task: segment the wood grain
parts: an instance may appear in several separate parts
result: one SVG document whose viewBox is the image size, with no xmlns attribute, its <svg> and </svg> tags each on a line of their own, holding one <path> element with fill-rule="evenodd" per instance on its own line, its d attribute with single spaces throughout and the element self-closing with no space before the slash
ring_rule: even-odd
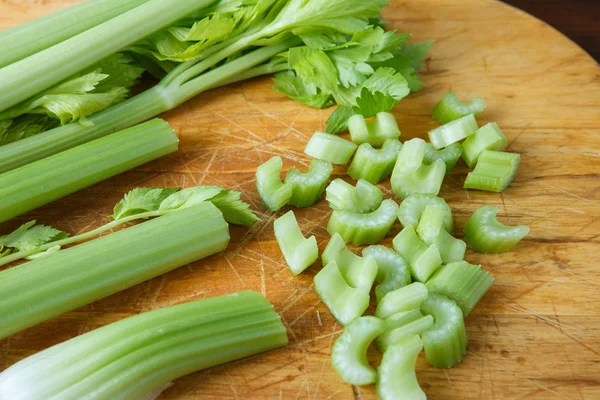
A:
<svg viewBox="0 0 600 400">
<path fill-rule="evenodd" d="M 600 68 L 586 53 L 549 26 L 509 6 L 489 0 L 393 0 L 383 15 L 395 29 L 414 33 L 415 41 L 436 40 L 424 76 L 427 88 L 403 102 L 395 111 L 405 139 L 422 136 L 434 126 L 429 111 L 444 92 L 452 88 L 465 96 L 484 96 L 489 106 L 479 123 L 497 121 L 510 139 L 509 150 L 522 153 L 522 164 L 515 183 L 502 195 L 462 190 L 462 183 L 468 170 L 462 164 L 446 179 L 441 193 L 455 213 L 458 236 L 469 214 L 486 203 L 499 206 L 503 222 L 530 225 L 532 234 L 513 252 L 501 255 L 477 255 L 469 251 L 465 259 L 482 265 L 496 277 L 495 285 L 466 321 L 469 338 L 468 354 L 459 366 L 450 370 L 433 369 L 421 358 L 418 363 L 418 379 L 431 399 L 480 399 L 537 398 L 599 399 L 600 395 L 600 261 Z M 271 89 L 268 77 L 204 94 L 165 116 L 181 136 L 180 152 L 116 177 L 30 213 L 0 227 L 3 232 L 30 218 L 75 233 L 107 221 L 113 204 L 128 190 L 137 186 L 186 186 L 207 183 L 240 189 L 264 220 L 249 231 L 232 227 L 233 239 L 227 252 L 190 265 L 0 341 L 0 369 L 49 346 L 130 315 L 168 305 L 248 288 L 260 291 L 271 300 L 289 328 L 290 344 L 287 348 L 181 378 L 160 399 L 375 399 L 374 387 L 353 387 L 343 384 L 329 365 L 331 344 L 341 329 L 315 294 L 311 281 L 321 265 L 315 265 L 300 277 L 291 278 L 273 239 L 272 221 L 279 215 L 266 212 L 256 196 L 253 174 L 257 166 L 275 154 L 284 156 L 286 168 L 308 165 L 309 159 L 301 152 L 310 134 L 323 127 L 330 110 L 318 111 L 296 104 Z M 25 1 L 0 1 L 0 25 L 7 26 L 54 11 L 76 0 Z M 325 227 L 330 213 L 322 200 L 316 207 L 296 212 L 304 232 L 315 234 L 322 249 L 328 238 Z M 342 176 L 346 171 L 339 167 L 334 174 Z M 400 229 L 396 225 L 385 243 Z"/>
</svg>

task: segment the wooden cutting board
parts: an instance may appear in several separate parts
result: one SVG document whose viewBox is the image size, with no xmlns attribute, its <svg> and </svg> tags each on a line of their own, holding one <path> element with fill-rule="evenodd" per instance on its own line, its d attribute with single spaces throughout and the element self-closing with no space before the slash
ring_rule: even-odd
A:
<svg viewBox="0 0 600 400">
<path fill-rule="evenodd" d="M 422 357 L 417 364 L 419 382 L 431 399 L 559 398 L 600 399 L 600 177 L 600 68 L 586 53 L 549 26 L 509 6 L 491 0 L 393 0 L 383 15 L 396 30 L 413 33 L 415 41 L 436 40 L 423 77 L 427 87 L 394 109 L 405 139 L 424 136 L 434 125 L 429 112 L 443 93 L 451 89 L 466 97 L 481 95 L 489 104 L 479 123 L 498 122 L 511 141 L 507 150 L 522 153 L 522 163 L 517 179 L 503 195 L 461 189 L 468 168 L 461 163 L 445 181 L 441 194 L 453 207 L 459 237 L 468 215 L 483 204 L 497 205 L 503 222 L 529 225 L 532 233 L 513 252 L 500 255 L 480 255 L 467 251 L 466 260 L 481 264 L 497 278 L 494 286 L 466 321 L 469 338 L 468 353 L 460 365 L 450 370 L 432 369 Z M 206 93 L 165 116 L 181 136 L 180 152 L 116 177 L 30 213 L 0 227 L 2 233 L 30 218 L 75 233 L 105 223 L 113 206 L 127 190 L 140 186 L 183 186 L 213 184 L 240 190 L 264 220 L 251 229 L 232 228 L 233 239 L 227 251 L 170 273 L 0 341 L 0 369 L 45 348 L 114 321 L 152 309 L 243 289 L 259 290 L 272 301 L 289 329 L 290 345 L 286 348 L 184 377 L 162 395 L 160 399 L 375 399 L 374 387 L 353 387 L 342 382 L 329 365 L 330 348 L 341 329 L 315 294 L 311 281 L 322 265 L 315 265 L 295 279 L 290 275 L 273 238 L 272 221 L 282 213 L 268 213 L 258 200 L 254 184 L 254 169 L 275 154 L 283 156 L 286 168 L 307 166 L 309 158 L 303 154 L 304 145 L 315 130 L 322 129 L 331 110 L 317 111 L 294 102 L 271 90 L 269 77 Z M 0 27 L 7 27 L 79 2 L 75 0 L 1 0 Z M 326 245 L 329 210 L 323 200 L 313 208 L 296 211 L 303 231 L 317 236 L 321 250 Z M 396 225 L 385 242 L 389 244 L 400 228 Z M 345 168 L 336 168 L 335 176 L 344 176 Z"/>
</svg>

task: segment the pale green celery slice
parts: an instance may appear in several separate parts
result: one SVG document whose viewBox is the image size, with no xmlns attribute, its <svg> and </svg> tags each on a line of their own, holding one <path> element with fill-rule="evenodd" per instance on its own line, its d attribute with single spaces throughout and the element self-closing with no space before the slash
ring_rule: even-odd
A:
<svg viewBox="0 0 600 400">
<path fill-rule="evenodd" d="M 274 156 L 266 162 L 259 166 L 256 171 L 256 188 L 263 203 L 270 211 L 277 211 L 287 204 L 290 200 L 292 196 L 292 191 L 293 187 L 291 183 L 282 183 L 280 176 L 281 170 L 283 166 L 283 162 L 280 156 Z"/>
<path fill-rule="evenodd" d="M 304 152 L 308 155 L 315 158 L 331 162 L 333 164 L 347 164 L 350 160 L 357 148 L 357 144 L 332 134 L 321 132 L 316 132 L 309 141 Z"/>
<path fill-rule="evenodd" d="M 391 113 L 385 112 L 381 112 L 376 115 L 376 118 L 369 121 L 365 120 L 364 116 L 360 115 L 353 115 L 348 121 L 348 127 L 351 138 L 354 143 L 359 144 L 367 143 L 377 147 L 382 146 L 387 139 L 398 139 L 401 135 L 396 119 Z"/>
<path fill-rule="evenodd" d="M 365 180 L 359 179 L 355 187 L 339 178 L 337 178 L 330 183 L 326 190 L 326 199 L 333 210 L 345 211 L 359 213 L 369 213 L 379 208 L 383 199 L 383 194 L 381 189 Z"/>
<path fill-rule="evenodd" d="M 378 349 L 383 352 L 390 346 L 400 341 L 404 338 L 416 334 L 420 335 L 434 326 L 434 317 L 427 315 L 405 324 L 406 325 L 399 326 L 391 330 L 388 329 L 377 338 L 376 341 Z"/>
<path fill-rule="evenodd" d="M 315 289 L 320 298 L 327 306 L 332 314 L 342 325 L 346 325 L 358 318 L 365 312 L 369 305 L 370 297 L 370 287 L 367 286 L 354 288 L 349 285 L 344 278 L 341 273 L 336 262 L 332 261 L 325 266 L 314 278 Z"/>
<path fill-rule="evenodd" d="M 508 226 L 501 223 L 497 220 L 498 208 L 491 206 L 485 206 L 480 208 L 471 216 L 467 222 L 464 230 L 465 234 L 465 240 L 470 247 L 477 252 L 482 253 L 501 253 L 509 251 L 517 245 L 529 232 L 529 227 L 525 226 Z"/>
<path fill-rule="evenodd" d="M 178 139 L 172 128 L 163 120 L 157 119 L 107 136 L 4 173 L 0 175 L 0 185 L 2 192 L 0 199 L 0 222 L 4 221 L 109 178 L 155 159 L 176 151 L 178 147 Z"/>
<path fill-rule="evenodd" d="M 315 236 L 305 238 L 300 229 L 293 211 L 290 211 L 274 221 L 274 234 L 288 266 L 294 276 L 299 274 L 315 262 L 318 258 L 318 248 Z"/>
<path fill-rule="evenodd" d="M 434 205 L 427 205 L 424 210 L 416 230 L 418 235 L 425 245 L 435 245 L 439 251 L 443 264 L 454 262 L 458 262 L 463 260 L 466 249 L 466 242 L 455 238 L 449 233 L 443 227 L 446 210 Z"/>
<path fill-rule="evenodd" d="M 451 208 L 448 205 L 444 199 L 430 194 L 415 194 L 405 198 L 401 203 L 398 210 L 398 218 L 404 227 L 411 227 L 416 229 L 424 210 L 427 205 L 434 205 L 444 210 L 443 228 L 450 233 L 453 231 L 453 221 Z"/>
<path fill-rule="evenodd" d="M 426 396 L 420 387 L 415 372 L 417 358 L 423 349 L 423 343 L 421 339 L 418 335 L 413 335 L 405 338 L 388 348 L 384 353 L 381 364 L 378 369 L 377 393 L 380 400 L 426 400 Z"/>
<path fill-rule="evenodd" d="M 425 314 L 432 316 L 435 322 L 432 328 L 423 333 L 422 337 L 427 361 L 433 366 L 439 368 L 450 368 L 460 362 L 467 349 L 467 337 L 462 310 L 458 306 L 455 302 L 444 296 L 436 293 L 429 293 L 429 297 L 421 306 L 421 311 Z"/>
<path fill-rule="evenodd" d="M 421 305 L 421 303 L 427 299 L 428 291 L 425 285 L 418 282 L 416 282 L 386 294 L 377 305 L 375 316 L 384 319 L 396 313 L 418 309 Z"/>
<path fill-rule="evenodd" d="M 409 311 L 405 311 L 394 314 L 384 319 L 386 326 L 386 330 L 392 330 L 408 324 L 417 320 L 424 316 L 419 308 L 416 308 Z"/>
<path fill-rule="evenodd" d="M 308 172 L 304 173 L 295 168 L 290 169 L 287 173 L 285 179 L 285 184 L 292 184 L 292 195 L 289 204 L 299 207 L 307 207 L 311 206 L 321 198 L 324 192 L 333 169 L 332 163 L 323 160 L 313 159 L 309 167 Z"/>
<path fill-rule="evenodd" d="M 365 385 L 374 384 L 377 380 L 377 372 L 369 363 L 367 359 L 367 350 L 371 342 L 385 330 L 385 325 L 384 321 L 378 318 L 370 316 L 366 316 L 358 318 L 351 323 L 344 327 L 342 334 L 337 338 L 333 346 L 331 360 L 333 368 L 346 383 L 354 385 Z"/>
<path fill-rule="evenodd" d="M 375 290 L 376 298 L 378 303 L 387 293 L 405 286 L 411 283 L 411 277 L 410 270 L 406 261 L 397 253 L 393 249 L 380 245 L 373 245 L 363 249 L 362 253 L 363 257 L 370 256 L 376 259 L 378 270 L 375 280 L 380 283 Z"/>
<path fill-rule="evenodd" d="M 441 294 L 455 301 L 460 308 L 462 309 L 464 316 L 468 316 L 472 310 L 493 284 L 494 278 L 490 273 L 481 269 L 481 266 L 473 265 L 463 261 L 445 265 L 426 283 L 427 289 L 431 292 Z"/>
<path fill-rule="evenodd" d="M 468 174 L 464 184 L 464 188 L 481 190 L 495 192 L 503 192 L 513 181 L 519 167 L 520 161 L 520 155 L 515 153 L 504 152 L 488 150 L 484 150 L 479 157 L 477 164 L 472 172 Z"/>
<path fill-rule="evenodd" d="M 377 184 L 391 175 L 398 155 L 403 145 L 397 139 L 387 139 L 383 144 L 382 149 L 375 149 L 368 143 L 361 144 L 358 149 L 348 169 L 348 175 L 356 180 L 363 179 L 373 184 Z"/>
<path fill-rule="evenodd" d="M 426 148 L 426 142 L 419 138 L 415 138 L 404 143 L 403 147 L 398 156 L 390 181 L 394 194 L 400 198 L 404 198 L 417 193 L 426 193 L 436 195 L 439 193 L 446 171 L 446 164 L 440 159 L 436 160 L 430 165 L 423 164 Z"/>
<path fill-rule="evenodd" d="M 352 252 L 346 245 L 342 237 L 338 234 L 334 234 L 331 238 L 322 255 L 322 264 L 325 265 L 335 262 L 345 280 L 350 286 L 355 288 L 360 287 L 366 287 L 371 288 L 375 280 L 378 273 L 378 264 L 374 257 L 367 255 L 361 257 Z"/>
<path fill-rule="evenodd" d="M 244 291 L 163 308 L 126 318 L 61 343 L 29 357 L 8 368 L 0 374 L 0 394 L 14 400 L 62 399 L 67 400 L 87 399 L 96 400 L 106 399 L 121 400 L 148 398 L 176 378 L 197 371 L 283 346 L 288 343 L 286 329 L 273 307 L 263 296 L 256 292 Z"/>
<path fill-rule="evenodd" d="M 431 143 L 435 149 L 441 149 L 464 139 L 473 134 L 477 131 L 478 127 L 474 114 L 470 114 L 463 117 L 445 124 L 433 130 L 429 131 L 428 135 Z"/>
<path fill-rule="evenodd" d="M 426 282 L 437 269 L 441 266 L 442 262 L 441 256 L 439 251 L 435 245 L 426 246 L 418 236 L 413 227 L 405 227 L 393 240 L 393 245 L 395 250 L 409 263 L 412 275 L 414 279 L 420 282 Z"/>
<path fill-rule="evenodd" d="M 2 338 L 71 310 L 108 296 L 189 263 L 224 250 L 229 242 L 229 228 L 220 210 L 210 202 L 204 202 L 142 223 L 0 272 L 0 334 Z"/>
<path fill-rule="evenodd" d="M 462 157 L 470 168 L 474 168 L 482 152 L 486 150 L 501 151 L 507 146 L 508 140 L 507 138 L 496 123 L 489 123 L 478 129 L 475 134 L 470 136 L 461 144 L 462 152 Z"/>
<path fill-rule="evenodd" d="M 460 101 L 456 93 L 454 92 L 447 92 L 433 109 L 432 115 L 433 119 L 437 121 L 441 124 L 445 124 L 452 121 L 473 113 L 476 116 L 483 112 L 486 106 L 484 100 L 480 98 L 475 98 L 467 103 Z"/>
<path fill-rule="evenodd" d="M 440 159 L 445 162 L 446 168 L 446 174 L 448 174 L 452 171 L 462 154 L 462 148 L 460 143 L 454 143 L 440 150 L 434 150 L 432 143 L 427 143 L 426 151 L 423 162 L 426 166 L 432 164 L 435 160 Z"/>
</svg>

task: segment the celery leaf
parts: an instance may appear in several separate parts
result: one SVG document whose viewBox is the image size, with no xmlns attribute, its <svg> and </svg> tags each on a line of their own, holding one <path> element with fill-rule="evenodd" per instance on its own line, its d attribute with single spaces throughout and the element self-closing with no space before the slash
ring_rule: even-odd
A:
<svg viewBox="0 0 600 400">
<path fill-rule="evenodd" d="M 66 238 L 68 234 L 62 231 L 43 225 L 36 225 L 36 220 L 25 223 L 13 232 L 7 235 L 0 237 L 0 248 L 5 248 L 12 249 L 15 251 L 26 251 L 33 250 L 42 245 Z M 9 253 L 5 251 L 1 255 L 6 255 Z"/>
<path fill-rule="evenodd" d="M 214 186 L 204 185 L 206 186 L 197 186 L 183 189 L 172 194 L 162 201 L 159 207 L 160 210 L 169 211 L 188 207 L 209 200 L 222 193 L 226 189 Z"/>
<path fill-rule="evenodd" d="M 236 191 L 225 190 L 221 193 L 210 200 L 223 214 L 226 221 L 233 224 L 247 226 L 251 226 L 256 222 L 260 220 L 250 209 L 250 205 L 244 202 L 240 198 L 242 194 Z"/>
<path fill-rule="evenodd" d="M 325 108 L 335 104 L 332 97 L 329 93 L 324 93 L 313 84 L 306 83 L 301 79 L 292 71 L 284 71 L 275 75 L 273 79 L 276 84 L 273 88 L 283 94 L 303 104 L 316 108 Z"/>
<path fill-rule="evenodd" d="M 179 191 L 175 188 L 135 188 L 128 192 L 124 197 L 114 208 L 111 218 L 117 220 L 134 215 L 158 210 L 162 202 L 170 196 Z"/>
<path fill-rule="evenodd" d="M 43 115 L 35 115 L 23 115 L 12 120 L 0 121 L 0 146 L 6 144 L 14 142 L 40 133 L 57 126 L 58 122 L 50 117 Z"/>
</svg>

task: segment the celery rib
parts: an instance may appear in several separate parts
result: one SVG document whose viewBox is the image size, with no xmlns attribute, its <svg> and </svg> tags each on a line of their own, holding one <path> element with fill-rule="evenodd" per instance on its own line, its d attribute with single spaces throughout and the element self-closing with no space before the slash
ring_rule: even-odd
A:
<svg viewBox="0 0 600 400">
<path fill-rule="evenodd" d="M 324 160 L 312 159 L 308 172 L 304 173 L 295 168 L 290 169 L 287 173 L 285 179 L 285 184 L 292 184 L 292 195 L 289 204 L 299 207 L 307 207 L 311 206 L 319 200 L 325 191 L 327 184 L 333 170 L 332 164 Z"/>
<path fill-rule="evenodd" d="M 486 107 L 484 100 L 480 98 L 475 98 L 467 103 L 460 101 L 456 93 L 454 92 L 447 92 L 436 105 L 433 110 L 432 115 L 433 119 L 441 124 L 445 124 L 473 113 L 476 116 L 483 112 Z"/>
<path fill-rule="evenodd" d="M 264 205 L 271 211 L 277 211 L 287 204 L 290 200 L 292 196 L 292 190 L 293 188 L 291 183 L 283 183 L 280 178 L 281 170 L 283 166 L 283 162 L 280 156 L 274 156 L 266 162 L 259 166 L 256 171 L 256 185 L 258 193 Z"/>
<path fill-rule="evenodd" d="M 515 153 L 504 152 L 488 150 L 484 150 L 479 157 L 477 164 L 474 170 L 468 174 L 464 184 L 464 188 L 495 192 L 502 192 L 511 184 L 515 177 L 520 164 L 520 155 Z"/>
<path fill-rule="evenodd" d="M 485 206 L 478 209 L 468 220 L 464 229 L 466 242 L 475 251 L 481 253 L 501 253 L 509 251 L 517 245 L 529 232 L 528 226 L 508 226 L 501 223 L 497 220 L 498 208 L 491 206 Z"/>
<path fill-rule="evenodd" d="M 337 178 L 330 183 L 326 190 L 326 199 L 333 210 L 344 211 L 358 213 L 368 213 L 374 211 L 380 207 L 383 199 L 383 193 L 378 187 L 363 179 L 359 179 L 355 187 L 339 178 Z"/>
<path fill-rule="evenodd" d="M 442 264 L 442 259 L 439 250 L 435 244 L 426 246 L 418 236 L 414 228 L 410 227 L 405 227 L 393 240 L 393 245 L 395 250 L 405 259 L 409 262 L 411 273 L 414 279 L 420 282 L 427 282 L 431 276 Z"/>
<path fill-rule="evenodd" d="M 466 163 L 470 168 L 474 168 L 482 152 L 486 150 L 500 151 L 504 149 L 509 141 L 496 123 L 489 123 L 476 131 L 474 135 L 469 136 L 461 145 L 462 149 L 462 156 Z"/>
<path fill-rule="evenodd" d="M 417 359 L 423 348 L 423 343 L 421 339 L 418 335 L 413 335 L 405 338 L 388 348 L 384 353 L 383 358 L 378 370 L 377 395 L 382 400 L 425 400 L 426 396 L 420 387 L 416 377 L 415 369 Z"/>
<path fill-rule="evenodd" d="M 382 146 L 386 140 L 393 139 L 398 139 L 401 135 L 397 122 L 394 116 L 387 112 L 381 112 L 376 115 L 376 118 L 370 121 L 366 121 L 364 117 L 360 114 L 352 116 L 348 121 L 348 128 L 353 142 L 359 145 L 366 143 L 376 146 Z"/>
<path fill-rule="evenodd" d="M 445 162 L 446 168 L 446 175 L 450 173 L 456 165 L 458 161 L 461 156 L 462 152 L 461 144 L 457 143 L 454 143 L 440 150 L 436 150 L 431 143 L 427 143 L 427 145 L 423 162 L 426 166 L 432 164 L 435 160 L 440 159 Z"/>
<path fill-rule="evenodd" d="M 356 150 L 358 146 L 352 142 L 332 134 L 320 132 L 316 132 L 309 141 L 304 152 L 309 156 L 336 164 L 347 164 Z"/>
<path fill-rule="evenodd" d="M 433 317 L 429 315 L 425 315 L 403 325 L 392 328 L 387 328 L 385 332 L 376 339 L 378 349 L 383 352 L 390 346 L 399 342 L 403 339 L 412 335 L 421 335 L 434 326 L 434 321 Z"/>
<path fill-rule="evenodd" d="M 411 283 L 411 274 L 407 263 L 401 256 L 392 249 L 381 245 L 373 245 L 363 249 L 362 253 L 363 257 L 370 256 L 376 260 L 377 264 L 377 275 L 375 279 L 380 284 L 376 286 L 375 292 L 378 303 L 387 293 L 408 285 Z"/>
<path fill-rule="evenodd" d="M 298 275 L 315 262 L 318 258 L 318 248 L 315 236 L 305 238 L 300 229 L 293 211 L 290 211 L 274 221 L 274 231 L 276 239 L 284 256 L 285 260 L 293 275 Z"/>
<path fill-rule="evenodd" d="M 441 149 L 458 142 L 472 135 L 477 131 L 478 127 L 475 117 L 472 113 L 468 115 L 445 124 L 433 130 L 429 131 L 428 135 L 432 144 L 435 149 Z"/>
<path fill-rule="evenodd" d="M 405 227 L 417 228 L 420 219 L 427 205 L 433 205 L 444 210 L 444 214 L 443 225 L 444 229 L 450 233 L 453 231 L 453 221 L 451 209 L 444 199 L 430 194 L 415 194 L 405 198 L 401 203 L 398 210 L 398 218 L 403 226 Z"/>
<path fill-rule="evenodd" d="M 323 265 L 327 265 L 332 262 L 336 262 L 339 269 L 346 282 L 352 287 L 366 287 L 371 288 L 378 274 L 378 264 L 375 258 L 368 255 L 361 257 L 352 252 L 346 245 L 342 237 L 338 234 L 334 234 L 331 238 L 322 255 L 322 259 Z"/>
<path fill-rule="evenodd" d="M 377 184 L 390 176 L 393 170 L 398 155 L 403 145 L 397 139 L 387 139 L 383 144 L 382 149 L 375 149 L 368 143 L 361 144 L 358 149 L 348 169 L 348 175 L 356 180 L 363 179 L 373 184 Z"/>
<path fill-rule="evenodd" d="M 443 225 L 446 214 L 446 210 L 433 205 L 427 205 L 424 210 L 416 230 L 418 235 L 425 245 L 435 245 L 439 251 L 443 264 L 454 262 L 458 262 L 463 260 L 466 249 L 466 243 L 454 237 L 444 229 Z"/>
<path fill-rule="evenodd" d="M 428 290 L 424 284 L 417 282 L 411 284 L 388 293 L 382 299 L 377 305 L 375 316 L 384 319 L 400 312 L 410 311 L 414 309 L 418 309 L 428 296 Z"/>
</svg>

